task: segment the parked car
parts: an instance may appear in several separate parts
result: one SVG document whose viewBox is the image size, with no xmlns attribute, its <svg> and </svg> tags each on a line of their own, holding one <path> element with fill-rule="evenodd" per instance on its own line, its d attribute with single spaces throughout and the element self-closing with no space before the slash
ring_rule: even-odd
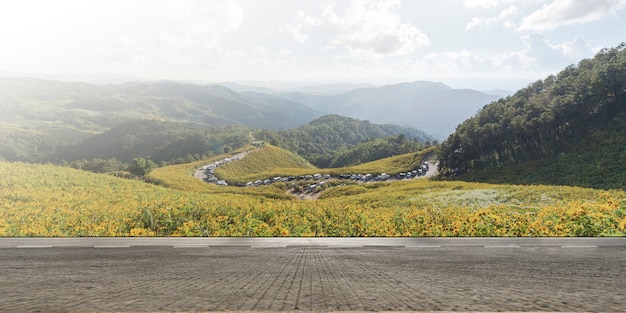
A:
<svg viewBox="0 0 626 313">
<path fill-rule="evenodd" d="M 390 176 L 389 175 L 385 173 L 382 173 L 376 177 L 378 181 L 379 180 L 386 180 L 390 178 Z"/>
</svg>

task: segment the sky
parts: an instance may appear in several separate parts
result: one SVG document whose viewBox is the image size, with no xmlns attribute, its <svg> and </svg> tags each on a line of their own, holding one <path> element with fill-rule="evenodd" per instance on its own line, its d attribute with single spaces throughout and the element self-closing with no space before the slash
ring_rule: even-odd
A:
<svg viewBox="0 0 626 313">
<path fill-rule="evenodd" d="M 615 47 L 626 40 L 626 0 L 267 0 L 2 0 L 0 4 L 0 76 L 85 77 L 104 74 L 128 79 L 157 80 L 165 79 L 196 82 L 295 82 L 307 84 L 330 83 L 369 83 L 378 85 L 425 80 L 443 82 L 455 88 L 470 88 L 482 90 L 503 89 L 514 91 L 595 54 L 603 48 Z"/>
</svg>

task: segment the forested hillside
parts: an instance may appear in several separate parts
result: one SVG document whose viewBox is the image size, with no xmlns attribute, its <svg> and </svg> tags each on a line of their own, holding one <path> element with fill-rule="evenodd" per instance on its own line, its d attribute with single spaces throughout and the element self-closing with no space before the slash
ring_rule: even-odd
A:
<svg viewBox="0 0 626 313">
<path fill-rule="evenodd" d="M 319 167 L 329 168 L 348 167 L 389 157 L 414 152 L 419 151 L 431 145 L 431 141 L 423 142 L 412 138 L 408 138 L 403 134 L 368 140 L 348 147 L 343 147 L 321 156 L 319 160 L 315 160 Z M 331 154 L 331 158 L 324 157 Z"/>
<path fill-rule="evenodd" d="M 304 157 L 313 164 L 319 167 L 332 167 L 353 165 L 357 162 L 365 162 L 394 155 L 417 151 L 425 148 L 425 142 L 431 142 L 433 138 L 419 130 L 391 125 L 383 125 L 373 124 L 369 122 L 336 115 L 328 115 L 316 119 L 296 129 L 279 131 L 263 130 L 255 132 L 255 138 L 294 152 Z M 395 137 L 384 140 L 371 141 L 391 136 Z M 356 148 L 355 145 L 363 145 Z M 357 156 L 354 151 L 358 151 Z"/>
<path fill-rule="evenodd" d="M 0 159 L 12 161 L 48 162 L 52 154 L 65 152 L 66 146 L 78 144 L 86 139 L 120 125 L 137 120 L 155 120 L 191 124 L 206 128 L 219 126 L 242 125 L 258 128 L 285 129 L 297 127 L 323 114 L 304 105 L 273 95 L 241 94 L 221 86 L 212 85 L 208 86 L 171 82 L 142 82 L 117 85 L 96 86 L 83 83 L 51 81 L 31 78 L 0 78 Z"/>
<path fill-rule="evenodd" d="M 125 163 L 130 163 L 134 158 L 141 157 L 148 158 L 157 163 L 178 163 L 189 162 L 242 147 L 250 142 L 250 129 L 243 126 L 227 126 L 206 128 L 185 124 L 144 120 L 125 123 L 67 148 L 53 156 L 52 160 L 59 161 L 64 160 L 69 162 L 82 159 L 91 160 L 96 158 L 103 159 L 114 158 Z"/>
<path fill-rule="evenodd" d="M 601 164 L 611 173 L 611 168 L 618 169 L 624 161 L 613 153 L 626 145 L 623 141 L 626 121 L 626 44 L 614 48 L 601 50 L 594 58 L 584 60 L 542 80 L 536 82 L 508 97 L 485 106 L 478 114 L 459 125 L 456 130 L 440 147 L 440 168 L 449 173 L 466 173 L 534 162 L 536 171 L 537 162 L 548 164 L 557 157 L 568 160 L 582 158 L 576 167 L 565 169 L 565 173 L 582 171 L 580 166 L 588 168 L 590 164 Z M 595 145 L 589 140 L 605 140 L 606 145 Z M 589 175 L 587 170 L 579 175 Z M 554 172 L 548 175 L 564 175 Z"/>
</svg>

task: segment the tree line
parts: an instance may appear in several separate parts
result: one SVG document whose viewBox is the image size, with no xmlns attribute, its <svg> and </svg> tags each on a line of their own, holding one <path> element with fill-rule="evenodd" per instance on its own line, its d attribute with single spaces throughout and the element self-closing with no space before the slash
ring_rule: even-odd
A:
<svg viewBox="0 0 626 313">
<path fill-rule="evenodd" d="M 601 50 L 593 58 L 581 60 L 577 65 L 570 65 L 557 74 L 535 82 L 506 98 L 501 99 L 485 106 L 475 115 L 458 126 L 455 132 L 442 143 L 439 150 L 440 166 L 443 170 L 452 173 L 466 172 L 533 160 L 547 159 L 566 152 L 581 141 L 593 130 L 621 127 L 626 121 L 626 52 L 624 43 L 614 48 Z"/>
</svg>

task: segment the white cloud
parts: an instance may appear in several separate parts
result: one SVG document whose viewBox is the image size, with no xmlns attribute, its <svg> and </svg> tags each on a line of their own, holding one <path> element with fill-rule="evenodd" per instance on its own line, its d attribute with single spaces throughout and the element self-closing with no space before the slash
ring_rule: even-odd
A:
<svg viewBox="0 0 626 313">
<path fill-rule="evenodd" d="M 445 52 L 443 55 L 444 57 L 451 66 L 458 68 L 462 68 L 471 66 L 473 62 L 473 57 L 469 51 L 465 49 L 458 52 Z"/>
<path fill-rule="evenodd" d="M 232 51 L 223 51 L 222 53 L 229 58 L 220 60 L 220 63 L 216 63 L 214 67 L 219 67 L 220 65 L 233 66 L 237 66 L 244 63 L 248 67 L 262 67 L 272 65 L 286 64 L 293 61 L 293 56 L 291 51 L 283 49 L 275 51 L 264 47 L 258 46 L 250 50 Z"/>
<path fill-rule="evenodd" d="M 515 1 L 513 0 L 463 0 L 463 4 L 465 7 L 472 8 L 488 8 L 497 6 L 504 3 L 511 3 Z"/>
<path fill-rule="evenodd" d="M 216 48 L 224 33 L 237 30 L 243 21 L 243 9 L 236 0 L 196 1 L 191 0 L 171 1 L 146 1 L 99 0 L 87 1 L 65 0 L 53 1 L 24 0 L 2 8 L 4 13 L 0 13 L 0 38 L 3 48 L 0 54 L 0 67 L 7 63 L 6 68 L 21 66 L 21 71 L 50 72 L 73 70 L 82 71 L 102 71 L 102 66 L 111 71 L 123 68 L 127 71 L 134 71 L 152 66 L 170 65 L 191 66 L 202 63 L 207 56 L 203 50 Z M 19 60 L 25 60 L 24 54 L 33 54 L 32 61 L 14 65 Z M 14 15 L 13 19 L 5 19 L 9 15 Z"/>
<path fill-rule="evenodd" d="M 441 75 L 443 73 L 467 73 L 464 75 L 473 75 L 470 73 L 532 73 L 543 73 L 536 78 L 541 78 L 543 74 L 560 70 L 570 64 L 578 62 L 582 59 L 594 56 L 592 49 L 580 38 L 556 44 L 551 43 L 544 35 L 537 34 L 519 37 L 524 45 L 524 49 L 499 53 L 478 53 L 469 49 L 465 49 L 437 53 L 431 52 L 419 58 L 413 58 L 398 68 L 406 68 L 416 72 Z"/>
<path fill-rule="evenodd" d="M 563 26 L 574 24 L 582 24 L 597 20 L 609 15 L 613 14 L 626 7 L 626 0 L 554 0 L 552 3 L 545 5 L 540 9 L 527 16 L 521 23 L 519 30 L 527 30 L 540 31 L 554 29 Z"/>
<path fill-rule="evenodd" d="M 443 73 L 455 73 L 476 71 L 481 70 L 483 60 L 472 52 L 466 49 L 463 49 L 458 51 L 447 51 L 439 53 L 432 52 L 420 57 L 416 57 L 405 60 L 395 67 L 397 71 L 406 71 L 407 69 L 416 74 L 423 74 L 427 73 L 433 75 L 440 75 Z"/>
<path fill-rule="evenodd" d="M 554 71 L 559 70 L 570 64 L 575 63 L 584 58 L 593 57 L 593 52 L 582 39 L 579 38 L 558 44 L 552 44 L 543 34 L 533 34 L 520 37 L 525 44 L 525 50 L 510 52 L 495 56 L 491 58 L 491 63 L 495 66 L 511 69 L 539 70 L 544 71 Z"/>
<path fill-rule="evenodd" d="M 291 34 L 296 42 L 301 43 L 303 43 L 308 39 L 308 35 L 303 32 L 303 28 L 302 24 L 290 24 L 286 26 L 286 28 L 287 32 Z"/>
<path fill-rule="evenodd" d="M 553 46 L 559 49 L 564 56 L 571 60 L 578 60 L 591 57 L 595 53 L 594 49 L 590 48 L 585 41 L 578 37 L 577 37 L 572 41 L 566 42 Z"/>
<path fill-rule="evenodd" d="M 510 6 L 502 10 L 497 17 L 485 18 L 474 18 L 467 24 L 465 29 L 467 30 L 471 29 L 475 27 L 484 27 L 499 23 L 508 28 L 512 28 L 515 22 L 511 19 L 518 14 L 519 9 L 515 6 Z"/>
<path fill-rule="evenodd" d="M 326 7 L 324 16 L 326 21 L 335 29 L 336 35 L 331 41 L 331 46 L 338 46 L 348 49 L 350 58 L 361 59 L 377 59 L 389 55 L 409 55 L 421 47 L 429 45 L 428 36 L 411 24 L 402 21 L 397 13 L 401 2 L 392 0 L 353 0 L 343 17 L 337 14 L 332 5 Z"/>
<path fill-rule="evenodd" d="M 288 24 L 286 27 L 287 32 L 291 34 L 298 43 L 304 43 L 309 37 L 308 33 L 314 28 L 322 25 L 323 23 L 320 19 L 306 15 L 303 11 L 297 11 L 297 24 Z"/>
<path fill-rule="evenodd" d="M 153 79 L 225 80 L 280 79 L 356 80 L 375 79 L 382 83 L 387 79 L 402 77 L 408 80 L 435 75 L 442 77 L 469 76 L 479 73 L 502 73 L 518 79 L 520 73 L 543 73 L 560 69 L 622 40 L 616 26 L 622 22 L 626 0 L 455 0 L 456 7 L 434 1 L 394 0 L 305 0 L 293 1 L 271 0 L 89 0 L 21 0 L 0 2 L 0 70 L 18 73 L 87 73 L 112 72 Z M 601 17 L 607 22 L 578 25 L 539 34 L 529 24 L 541 29 L 579 23 Z"/>
<path fill-rule="evenodd" d="M 236 0 L 202 1 L 187 0 L 174 2 L 148 2 L 144 11 L 139 9 L 134 12 L 143 12 L 127 17 L 135 21 L 134 25 L 141 25 L 137 28 L 126 30 L 130 37 L 137 42 L 147 44 L 154 48 L 181 50 L 200 47 L 213 47 L 218 43 L 222 34 L 238 29 L 243 20 L 243 10 Z M 132 20 L 126 20 L 124 25 L 133 25 Z"/>
</svg>

